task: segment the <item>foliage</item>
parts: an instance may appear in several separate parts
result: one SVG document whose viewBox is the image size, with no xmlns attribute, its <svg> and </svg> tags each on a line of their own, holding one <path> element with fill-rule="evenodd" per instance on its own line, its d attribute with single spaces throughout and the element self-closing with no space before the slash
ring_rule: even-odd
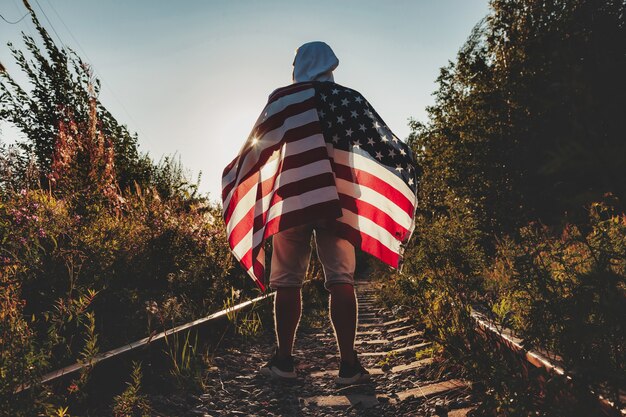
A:
<svg viewBox="0 0 626 417">
<path fill-rule="evenodd" d="M 585 233 L 574 226 L 566 226 L 560 235 L 555 235 L 546 228 L 535 225 L 523 228 L 521 242 L 503 241 L 499 246 L 499 255 L 494 262 L 493 268 L 486 275 L 486 286 L 497 294 L 498 304 L 507 306 L 500 312 L 524 339 L 526 346 L 534 348 L 545 348 L 558 355 L 566 367 L 599 392 L 605 385 L 614 389 L 625 386 L 626 335 L 623 320 L 626 315 L 626 216 L 613 214 L 605 204 L 594 204 L 591 209 L 590 230 Z M 615 402 L 618 394 L 615 390 L 611 393 Z"/>
<path fill-rule="evenodd" d="M 230 310 L 227 314 L 227 318 L 234 328 L 236 333 L 243 337 L 245 339 L 259 334 L 262 330 L 262 323 L 259 313 L 256 309 L 256 305 L 252 307 L 249 311 L 235 310 Z M 231 287 L 230 296 L 225 299 L 223 305 L 223 310 L 231 309 L 244 300 L 241 299 L 242 292 Z"/>
<path fill-rule="evenodd" d="M 3 256 L 1 265 L 2 271 L 0 275 L 0 410 L 12 410 L 15 403 L 13 392 L 18 387 L 32 385 L 47 364 L 47 355 L 35 345 L 35 337 L 24 314 L 25 301 L 20 297 L 20 284 L 12 278 L 10 271 L 17 266 L 8 264 L 7 258 Z M 13 415 L 29 415 L 32 410 L 29 406 L 30 398 L 19 405 L 23 408 Z"/>
<path fill-rule="evenodd" d="M 177 383 L 186 392 L 193 390 L 198 391 L 202 390 L 204 378 L 202 377 L 203 370 L 201 358 L 198 354 L 198 336 L 196 332 L 194 339 L 190 339 L 191 335 L 190 329 L 184 335 L 184 340 L 182 340 L 179 333 L 175 333 L 172 335 L 166 335 L 165 340 L 166 348 L 166 352 L 171 362 L 171 373 Z"/>
<path fill-rule="evenodd" d="M 516 362 L 485 346 L 485 338 L 475 330 L 469 311 L 476 304 L 487 305 L 502 324 L 514 327 L 530 347 L 548 348 L 561 356 L 567 369 L 576 371 L 578 387 L 600 389 L 614 399 L 616 386 L 623 385 L 624 329 L 618 319 L 624 316 L 623 226 L 620 214 L 626 197 L 626 143 L 623 139 L 626 120 L 621 113 L 626 106 L 626 3 L 622 0 L 595 1 L 587 0 L 491 0 L 491 13 L 478 23 L 454 61 L 441 69 L 434 105 L 428 108 L 428 122 L 412 121 L 409 140 L 421 170 L 415 234 L 406 251 L 403 274 L 393 274 L 374 262 L 375 273 L 385 279 L 381 297 L 389 304 L 407 304 L 422 320 L 439 353 L 480 383 L 476 387 L 487 395 L 482 408 L 498 415 L 585 415 L 584 400 L 549 404 L 549 393 L 559 389 L 555 378 L 542 386 L 529 382 L 529 374 Z M 609 194 L 613 196 L 609 206 L 595 204 Z"/>
<path fill-rule="evenodd" d="M 254 293 L 249 279 L 235 263 L 228 248 L 220 207 L 198 193 L 198 185 L 189 180 L 179 159 L 165 158 L 158 164 L 139 154 L 136 138 L 114 119 L 98 99 L 99 81 L 93 77 L 88 66 L 75 53 L 58 48 L 30 10 L 42 42 L 41 48 L 32 37 L 23 35 L 28 55 L 11 45 L 14 56 L 30 82 L 29 90 L 21 87 L 0 65 L 0 120 L 14 124 L 26 138 L 13 146 L 0 145 L 0 360 L 2 408 L 13 415 L 73 414 L 89 403 L 90 365 L 71 382 L 66 391 L 52 397 L 45 387 L 34 386 L 21 401 L 5 402 L 19 385 L 35 383 L 41 374 L 78 361 L 89 364 L 96 354 L 219 309 L 232 290 Z M 133 397 L 139 389 L 140 370 L 134 370 L 132 386 L 116 400 L 119 414 L 147 412 Z M 173 366 L 182 372 L 198 361 L 199 347 L 190 349 L 186 340 L 181 360 L 179 352 Z"/>
<path fill-rule="evenodd" d="M 116 417 L 132 417 L 137 416 L 142 417 L 151 415 L 151 407 L 146 397 L 141 394 L 141 384 L 142 376 L 141 363 L 134 362 L 131 377 L 131 381 L 127 383 L 127 389 L 122 393 L 114 398 L 113 415 Z"/>
<path fill-rule="evenodd" d="M 69 128 L 70 132 L 107 139 L 113 151 L 116 179 L 123 190 L 135 181 L 146 184 L 151 169 L 149 161 L 137 152 L 137 135 L 131 135 L 124 126 L 120 125 L 97 98 L 100 88 L 99 80 L 94 80 L 89 66 L 74 52 L 59 48 L 39 22 L 33 11 L 29 10 L 43 47 L 42 49 L 33 37 L 23 34 L 23 40 L 32 60 L 9 42 L 9 47 L 19 66 L 28 77 L 31 89 L 28 90 L 19 85 L 4 68 L 0 66 L 0 119 L 11 123 L 20 130 L 27 140 L 19 145 L 26 153 L 35 155 L 41 173 L 40 180 L 43 188 L 47 188 L 48 179 L 53 170 L 55 150 L 64 130 Z M 72 126 L 80 126 L 81 130 L 72 129 Z"/>
<path fill-rule="evenodd" d="M 573 222 L 585 219 L 583 206 L 599 200 L 607 192 L 611 192 L 622 202 L 626 197 L 626 185 L 623 158 L 626 153 L 626 145 L 622 139 L 626 121 L 618 112 L 626 106 L 626 80 L 621 75 L 626 71 L 624 1 L 494 0 L 491 4 L 491 13 L 476 26 L 454 63 L 442 68 L 435 94 L 436 103 L 428 109 L 429 119 L 426 125 L 413 121 L 410 141 L 421 165 L 420 199 L 423 214 L 444 213 L 459 201 L 478 219 L 478 229 L 490 235 L 510 234 L 530 220 L 540 219 L 547 224 L 559 223 L 565 214 Z"/>
</svg>

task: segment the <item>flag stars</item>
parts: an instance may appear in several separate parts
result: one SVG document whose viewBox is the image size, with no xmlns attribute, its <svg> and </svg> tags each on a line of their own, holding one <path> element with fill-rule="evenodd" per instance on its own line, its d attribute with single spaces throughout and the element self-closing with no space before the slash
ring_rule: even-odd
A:
<svg viewBox="0 0 626 417">
<path fill-rule="evenodd" d="M 406 186 L 414 189 L 417 183 L 415 176 L 415 171 L 410 163 L 407 163 L 410 150 L 378 117 L 365 99 L 358 92 L 331 87 L 319 93 L 320 107 L 318 113 L 321 122 L 329 125 L 329 143 L 339 148 L 356 152 L 367 151 L 372 159 L 384 165 L 392 172 L 403 179 Z"/>
</svg>

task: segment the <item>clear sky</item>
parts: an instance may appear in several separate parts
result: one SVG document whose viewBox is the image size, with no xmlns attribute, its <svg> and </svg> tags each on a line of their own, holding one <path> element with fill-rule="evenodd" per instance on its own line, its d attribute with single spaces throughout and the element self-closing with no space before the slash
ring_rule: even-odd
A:
<svg viewBox="0 0 626 417">
<path fill-rule="evenodd" d="M 201 191 L 210 193 L 211 199 L 219 199 L 222 168 L 233 159 L 266 102 L 268 94 L 276 88 L 290 83 L 294 51 L 300 45 L 311 40 L 323 40 L 331 46 L 340 60 L 334 81 L 361 91 L 398 137 L 405 138 L 409 134 L 408 119 L 426 120 L 425 107 L 433 103 L 432 95 L 440 68 L 453 60 L 475 24 L 488 13 L 488 0 L 454 0 L 372 1 L 364 0 L 308 1 L 168 0 L 29 0 L 41 21 L 55 39 L 74 49 L 91 63 L 103 84 L 101 100 L 120 122 L 139 135 L 140 149 L 158 160 L 161 156 L 177 154 L 194 178 L 202 170 Z M 21 48 L 20 31 L 34 33 L 32 22 L 28 18 L 12 26 L 0 19 L 0 60 L 17 79 L 22 80 L 5 43 L 9 41 Z M 21 0 L 0 0 L 0 14 L 10 21 L 17 21 L 26 11 Z M 1 126 L 0 141 L 9 142 L 16 137 L 7 126 Z"/>
</svg>

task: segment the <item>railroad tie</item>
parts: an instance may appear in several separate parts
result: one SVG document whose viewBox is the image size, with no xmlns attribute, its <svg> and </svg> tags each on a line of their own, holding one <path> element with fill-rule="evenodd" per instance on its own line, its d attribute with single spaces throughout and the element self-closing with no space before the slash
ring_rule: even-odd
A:
<svg viewBox="0 0 626 417">
<path fill-rule="evenodd" d="M 398 315 L 380 305 L 377 300 L 375 283 L 358 281 L 359 322 L 355 345 L 361 362 L 370 372 L 371 382 L 341 388 L 335 384 L 339 365 L 336 342 L 331 328 L 316 332 L 299 331 L 294 352 L 299 379 L 287 382 L 269 379 L 257 373 L 258 367 L 271 356 L 273 332 L 266 331 L 265 339 L 238 348 L 236 355 L 225 351 L 216 365 L 219 369 L 208 378 L 207 385 L 212 389 L 201 397 L 203 401 L 194 409 L 194 414 L 209 416 L 226 414 L 279 416 L 284 415 L 316 416 L 321 415 L 343 415 L 352 410 L 362 410 L 362 415 L 390 417 L 432 415 L 437 410 L 445 409 L 448 417 L 464 417 L 477 406 L 470 392 L 470 384 L 445 370 L 432 356 L 431 342 L 424 339 L 424 333 L 408 314 Z"/>
</svg>

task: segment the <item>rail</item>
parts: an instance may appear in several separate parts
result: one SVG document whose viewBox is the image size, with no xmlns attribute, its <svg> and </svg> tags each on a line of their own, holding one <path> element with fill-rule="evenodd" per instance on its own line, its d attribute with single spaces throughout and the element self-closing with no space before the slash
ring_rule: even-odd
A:
<svg viewBox="0 0 626 417">
<path fill-rule="evenodd" d="M 164 340 L 168 337 L 190 329 L 197 328 L 208 323 L 224 317 L 231 313 L 242 310 L 275 295 L 275 292 L 266 294 L 222 310 L 204 317 L 163 331 L 154 335 L 149 336 L 94 356 L 89 362 L 79 362 L 48 373 L 38 380 L 36 385 L 46 384 L 88 368 L 107 360 L 118 358 L 130 352 Z M 28 390 L 33 385 L 23 385 L 15 391 L 16 394 Z"/>
<path fill-rule="evenodd" d="M 564 369 L 564 367 L 559 363 L 557 357 L 548 353 L 524 348 L 523 344 L 523 340 L 515 336 L 511 330 L 497 325 L 485 314 L 473 309 L 471 313 L 471 317 L 475 322 L 477 327 L 486 333 L 499 339 L 503 342 L 510 351 L 516 354 L 527 362 L 538 368 L 542 368 L 549 373 L 557 375 L 565 379 L 568 383 L 572 383 L 575 377 Z M 597 400 L 599 408 L 598 416 L 612 417 L 618 415 L 626 415 L 623 410 L 618 414 L 616 414 L 616 406 L 602 395 L 597 393 L 590 392 Z"/>
</svg>

